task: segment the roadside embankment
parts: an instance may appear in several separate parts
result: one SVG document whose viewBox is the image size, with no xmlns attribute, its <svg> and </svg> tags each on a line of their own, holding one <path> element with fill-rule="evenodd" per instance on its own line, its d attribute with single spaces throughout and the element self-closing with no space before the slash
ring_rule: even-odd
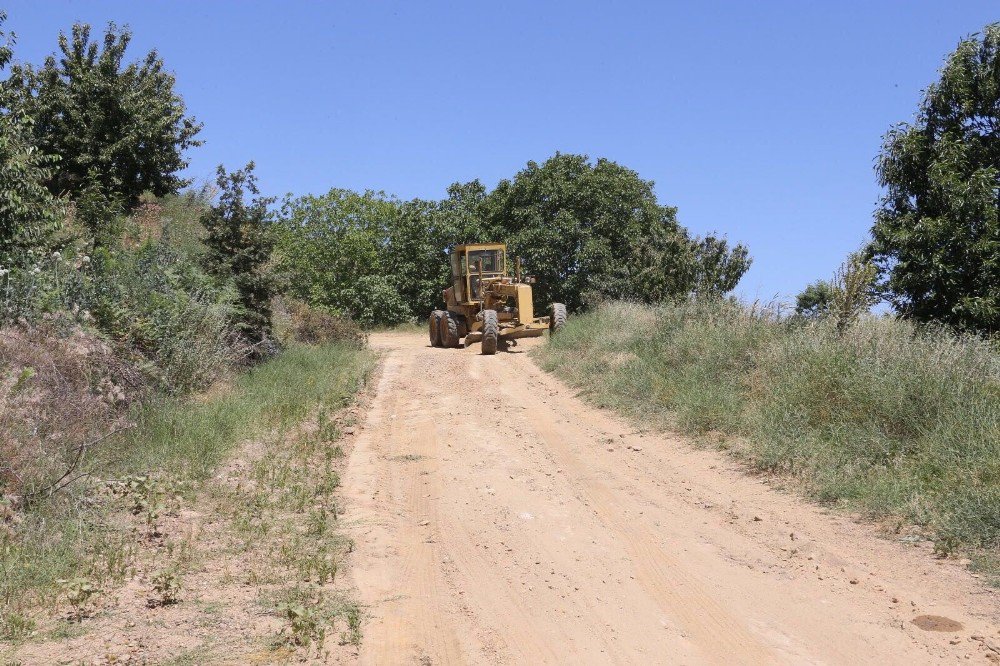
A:
<svg viewBox="0 0 1000 666">
<path fill-rule="evenodd" d="M 754 469 L 797 479 L 805 492 L 821 502 L 839 505 L 885 521 L 899 531 L 915 528 L 933 540 L 938 553 L 968 552 L 983 569 L 996 572 L 1000 545 L 1000 355 L 991 342 L 935 329 L 920 329 L 902 320 L 867 317 L 840 334 L 832 323 L 796 321 L 724 301 L 652 307 L 613 302 L 571 319 L 564 332 L 535 353 L 542 366 L 581 390 L 584 397 L 645 423 L 679 430 L 734 453 Z"/>
<path fill-rule="evenodd" d="M 303 580 L 329 584 L 345 542 L 330 530 L 337 517 L 332 494 L 339 484 L 335 457 L 343 412 L 353 401 L 375 366 L 375 356 L 362 344 L 354 341 L 309 345 L 292 343 L 278 356 L 202 394 L 186 398 L 162 398 L 134 407 L 125 420 L 133 425 L 86 450 L 66 479 L 74 482 L 22 506 L 3 523 L 0 533 L 0 648 L 35 643 L 85 636 L 95 625 L 85 618 L 100 617 L 101 633 L 138 616 L 128 600 L 133 596 L 151 607 L 172 606 L 177 598 L 191 600 L 200 595 L 186 589 L 185 576 L 197 581 L 223 553 L 243 553 L 243 573 L 251 570 L 249 553 L 269 575 L 266 608 L 295 625 L 300 602 L 290 602 Z M 317 637 L 298 624 L 290 639 L 298 645 Z M 79 648 L 83 657 L 103 648 L 84 643 Z"/>
</svg>

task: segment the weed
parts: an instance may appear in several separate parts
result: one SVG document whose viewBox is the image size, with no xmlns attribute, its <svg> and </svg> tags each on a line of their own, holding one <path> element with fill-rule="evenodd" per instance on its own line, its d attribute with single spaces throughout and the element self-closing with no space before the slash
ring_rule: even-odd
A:
<svg viewBox="0 0 1000 666">
<path fill-rule="evenodd" d="M 322 537 L 328 533 L 329 527 L 329 518 L 328 513 L 325 507 L 321 507 L 318 509 L 314 509 L 309 513 L 306 523 L 306 534 L 310 536 Z"/>
<path fill-rule="evenodd" d="M 14 611 L 0 615 L 0 638 L 9 641 L 17 641 L 22 640 L 32 635 L 36 629 L 36 622 L 30 616 Z"/>
<path fill-rule="evenodd" d="M 162 606 L 174 604 L 179 601 L 179 595 L 182 588 L 182 582 L 181 577 L 176 567 L 168 567 L 155 574 L 152 578 L 152 587 L 155 597 L 149 601 L 151 606 Z"/>
<path fill-rule="evenodd" d="M 84 578 L 76 578 L 72 579 L 61 579 L 56 581 L 72 608 L 72 613 L 71 617 L 77 621 L 81 621 L 85 615 L 85 609 L 90 599 L 100 593 L 100 588 L 95 585 L 90 581 Z"/>
<path fill-rule="evenodd" d="M 362 637 L 361 629 L 362 619 L 360 610 L 357 606 L 352 604 L 347 606 L 344 611 L 345 618 L 348 626 L 348 631 L 341 634 L 341 642 L 350 644 L 356 646 L 360 645 Z"/>
<path fill-rule="evenodd" d="M 325 617 L 316 607 L 304 605 L 300 603 L 281 604 L 278 609 L 280 614 L 289 621 L 289 638 L 296 646 L 308 646 L 314 641 L 320 643 L 324 640 L 327 626 Z"/>
</svg>

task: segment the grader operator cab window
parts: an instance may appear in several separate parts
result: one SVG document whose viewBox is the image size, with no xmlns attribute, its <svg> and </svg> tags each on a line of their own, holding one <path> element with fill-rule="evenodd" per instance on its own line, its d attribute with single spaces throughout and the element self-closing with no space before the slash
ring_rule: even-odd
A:
<svg viewBox="0 0 1000 666">
<path fill-rule="evenodd" d="M 469 272 L 474 274 L 479 272 L 478 261 L 482 261 L 482 272 L 495 274 L 504 272 L 504 254 L 502 250 L 477 250 L 468 252 L 468 260 Z"/>
<path fill-rule="evenodd" d="M 504 273 L 504 251 L 499 249 L 490 250 L 471 250 L 467 252 L 467 256 L 463 257 L 462 264 L 463 273 L 468 275 L 470 293 L 472 298 L 477 300 L 481 299 L 479 286 L 480 261 L 481 263 L 481 270 L 484 276 L 493 276 Z"/>
</svg>

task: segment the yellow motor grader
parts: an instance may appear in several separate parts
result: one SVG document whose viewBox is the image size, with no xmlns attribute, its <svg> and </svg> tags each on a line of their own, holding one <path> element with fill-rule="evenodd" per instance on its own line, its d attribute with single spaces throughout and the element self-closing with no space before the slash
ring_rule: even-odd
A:
<svg viewBox="0 0 1000 666">
<path fill-rule="evenodd" d="M 520 261 L 516 259 L 513 276 L 508 270 L 506 245 L 497 243 L 456 245 L 450 252 L 452 284 L 442 292 L 447 310 L 434 310 L 429 317 L 429 338 L 433 347 L 455 347 L 471 345 L 480 341 L 482 354 L 489 355 L 495 354 L 497 350 L 516 345 L 516 339 L 541 336 L 547 328 L 554 334 L 565 324 L 567 314 L 565 304 L 551 303 L 548 316 L 535 317 L 531 288 L 534 278 L 522 276 Z"/>
</svg>

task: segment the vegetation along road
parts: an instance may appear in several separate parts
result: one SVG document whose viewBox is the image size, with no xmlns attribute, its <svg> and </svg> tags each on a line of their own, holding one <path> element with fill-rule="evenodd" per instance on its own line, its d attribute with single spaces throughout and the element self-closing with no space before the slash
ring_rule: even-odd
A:
<svg viewBox="0 0 1000 666">
<path fill-rule="evenodd" d="M 352 579 L 369 614 L 360 654 L 363 663 L 949 663 L 961 660 L 985 661 L 998 656 L 997 608 L 975 579 L 955 562 L 929 557 L 929 549 L 877 537 L 871 528 L 777 491 L 717 452 L 700 450 L 673 436 L 641 431 L 614 416 L 584 404 L 571 390 L 533 364 L 529 344 L 492 358 L 473 351 L 430 348 L 423 333 L 393 332 L 374 335 L 371 343 L 385 355 L 373 402 L 345 467 L 345 491 L 356 550 L 349 556 Z"/>
</svg>

